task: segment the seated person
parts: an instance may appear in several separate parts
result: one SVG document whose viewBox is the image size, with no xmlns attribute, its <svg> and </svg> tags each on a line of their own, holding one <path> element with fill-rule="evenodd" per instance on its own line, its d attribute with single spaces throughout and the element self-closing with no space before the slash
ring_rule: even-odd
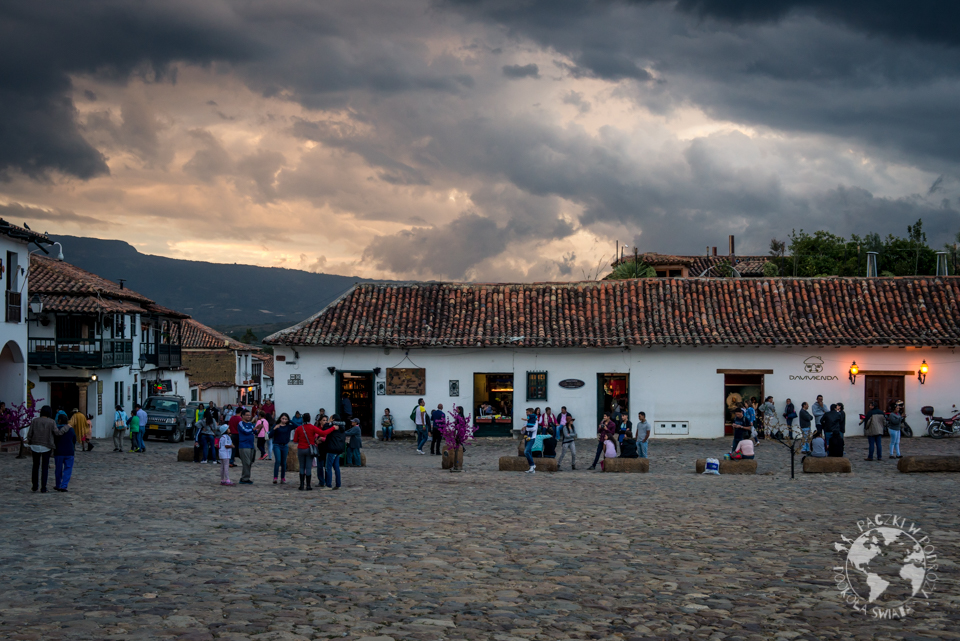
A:
<svg viewBox="0 0 960 641">
<path fill-rule="evenodd" d="M 833 457 L 843 457 L 844 451 L 844 443 L 842 435 L 839 431 L 834 431 L 827 445 L 828 451 L 828 456 Z"/>
<path fill-rule="evenodd" d="M 604 443 L 604 459 L 601 463 L 601 470 L 605 469 L 604 463 L 606 459 L 612 459 L 617 457 L 615 438 L 615 436 L 608 435 Z"/>
<path fill-rule="evenodd" d="M 824 440 L 822 431 L 818 429 L 815 433 L 811 442 L 810 447 L 811 449 L 810 456 L 815 457 L 827 457 L 826 444 Z"/>
<path fill-rule="evenodd" d="M 636 440 L 630 437 L 626 437 L 622 442 L 620 456 L 622 458 L 638 458 L 639 454 Z"/>
<path fill-rule="evenodd" d="M 557 439 L 551 435 L 543 439 L 543 446 L 542 457 L 547 458 L 556 458 Z"/>
<path fill-rule="evenodd" d="M 751 459 L 755 458 L 754 442 L 747 437 L 739 442 L 734 452 L 734 455 L 740 454 L 739 458 L 735 456 L 731 458 Z"/>
</svg>

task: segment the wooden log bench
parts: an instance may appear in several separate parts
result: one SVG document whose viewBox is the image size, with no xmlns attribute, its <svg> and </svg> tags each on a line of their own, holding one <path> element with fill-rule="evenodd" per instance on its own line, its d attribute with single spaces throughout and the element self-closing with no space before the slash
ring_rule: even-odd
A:
<svg viewBox="0 0 960 641">
<path fill-rule="evenodd" d="M 188 447 L 181 447 L 178 449 L 177 460 L 179 462 L 194 462 L 194 449 L 193 445 Z"/>
<path fill-rule="evenodd" d="M 463 468 L 463 449 L 456 450 L 458 451 L 450 450 L 446 450 L 442 452 L 442 459 L 441 461 L 442 469 L 447 470 L 453 468 L 455 462 L 459 464 L 459 468 Z"/>
<path fill-rule="evenodd" d="M 514 457 L 506 456 L 499 459 L 499 471 L 506 471 L 524 472 L 528 470 L 529 466 L 525 457 L 521 456 Z M 558 468 L 556 459 L 552 458 L 534 458 L 536 472 L 556 472 Z"/>
<path fill-rule="evenodd" d="M 720 474 L 756 474 L 757 467 L 757 463 L 755 459 L 741 460 L 731 460 L 719 459 L 719 470 Z M 696 473 L 702 474 L 706 468 L 706 459 L 697 459 L 696 464 Z"/>
<path fill-rule="evenodd" d="M 604 459 L 603 472 L 608 473 L 649 473 L 649 459 L 645 458 L 619 458 Z"/>
<path fill-rule="evenodd" d="M 852 466 L 848 458 L 840 457 L 818 457 L 806 456 L 803 460 L 803 473 L 852 473 Z"/>
<path fill-rule="evenodd" d="M 898 460 L 898 470 L 902 473 L 939 472 L 960 472 L 960 456 L 934 455 L 926 456 L 910 456 L 904 457 Z"/>
</svg>

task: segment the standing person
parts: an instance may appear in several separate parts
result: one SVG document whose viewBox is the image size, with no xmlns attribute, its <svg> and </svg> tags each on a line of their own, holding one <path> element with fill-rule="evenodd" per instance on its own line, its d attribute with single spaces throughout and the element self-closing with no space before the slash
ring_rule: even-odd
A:
<svg viewBox="0 0 960 641">
<path fill-rule="evenodd" d="M 733 442 L 731 452 L 736 451 L 737 446 L 742 440 L 750 438 L 752 433 L 750 426 L 747 425 L 747 422 L 743 416 L 744 410 L 738 407 L 734 410 L 733 427 L 734 431 Z"/>
<path fill-rule="evenodd" d="M 745 426 L 752 430 L 752 429 L 756 429 L 757 419 L 757 415 L 755 406 L 755 402 L 751 397 L 744 405 L 744 420 Z M 758 438 L 759 436 L 759 429 L 758 431 Z"/>
<path fill-rule="evenodd" d="M 300 473 L 300 483 L 299 490 L 311 490 L 313 460 L 314 455 L 310 452 L 311 446 L 316 447 L 317 440 L 320 436 L 320 432 L 315 425 L 308 422 L 304 422 L 300 425 L 295 427 L 293 439 L 297 444 L 297 451 Z"/>
<path fill-rule="evenodd" d="M 237 425 L 238 435 L 238 447 L 242 468 L 240 484 L 254 484 L 250 477 L 252 465 L 254 461 L 254 453 L 256 426 L 252 421 L 252 414 L 250 410 L 243 410 L 242 419 Z"/>
<path fill-rule="evenodd" d="M 229 433 L 227 424 L 221 425 L 219 437 L 217 441 L 218 453 L 221 469 L 221 486 L 231 486 L 236 485 L 229 479 L 229 474 L 230 462 L 234 445 Z"/>
<path fill-rule="evenodd" d="M 54 454 L 55 460 L 55 485 L 54 490 L 62 492 L 67 492 L 70 479 L 71 479 L 75 456 L 76 435 L 72 427 L 66 424 L 64 432 L 58 429 L 56 433 L 56 445 Z"/>
<path fill-rule="evenodd" d="M 821 427 L 821 421 L 824 414 L 828 411 L 824 404 L 822 395 L 818 395 L 812 409 L 812 413 L 814 417 L 816 427 Z M 828 443 L 829 441 L 828 435 L 825 434 L 825 439 Z"/>
<path fill-rule="evenodd" d="M 422 449 L 427 440 L 430 417 L 426 409 L 424 399 L 420 398 L 417 405 L 412 411 L 410 418 L 414 421 L 416 430 L 417 440 L 417 454 L 425 454 Z"/>
<path fill-rule="evenodd" d="M 357 418 L 351 419 L 351 428 L 345 432 L 345 436 L 350 438 L 346 446 L 346 460 L 345 462 L 348 467 L 361 467 L 362 463 L 360 450 L 362 446 L 360 422 Z"/>
<path fill-rule="evenodd" d="M 836 404 L 831 404 L 828 411 L 821 417 L 820 424 L 820 428 L 824 435 L 825 442 L 829 444 L 835 431 L 839 434 L 839 424 L 840 416 L 837 410 Z"/>
<path fill-rule="evenodd" d="M 575 443 L 577 438 L 574 418 L 566 414 L 560 415 L 565 419 L 563 425 L 560 430 L 561 453 L 557 463 L 558 472 L 560 470 L 562 461 L 566 453 L 569 451 L 571 456 L 571 469 L 576 471 L 576 448 Z"/>
<path fill-rule="evenodd" d="M 243 420 L 243 409 L 241 406 L 231 417 L 228 422 L 228 433 L 233 445 L 230 451 L 231 456 L 230 467 L 236 467 L 236 459 L 239 454 L 239 425 Z"/>
<path fill-rule="evenodd" d="M 640 458 L 648 458 L 648 442 L 652 432 L 652 426 L 647 422 L 645 412 L 638 412 L 638 419 L 636 437 Z"/>
<path fill-rule="evenodd" d="M 380 422 L 381 424 L 381 441 L 390 441 L 394 440 L 393 436 L 394 430 L 394 418 L 391 414 L 389 408 L 386 408 Z"/>
<path fill-rule="evenodd" d="M 326 452 L 326 461 L 325 474 L 326 486 L 328 490 L 338 490 L 341 486 L 340 461 L 340 455 L 343 454 L 345 447 L 345 427 L 344 423 L 340 421 L 338 416 L 334 415 L 333 428 L 329 430 L 324 443 Z M 336 475 L 336 485 L 333 487 L 333 475 L 334 471 Z"/>
<path fill-rule="evenodd" d="M 846 415 L 844 406 L 842 402 L 837 403 L 837 407 L 838 417 L 836 423 L 837 431 L 841 434 L 841 439 L 845 439 L 845 429 Z"/>
<path fill-rule="evenodd" d="M 229 423 L 229 421 L 235 414 L 234 407 L 230 404 L 226 404 L 223 409 L 221 421 L 224 423 Z"/>
<path fill-rule="evenodd" d="M 266 443 L 269 430 L 269 424 L 266 417 L 266 413 L 261 409 L 257 420 L 255 424 L 255 429 L 257 440 L 257 447 L 261 454 L 260 460 L 264 460 L 268 458 L 268 454 L 266 450 Z"/>
<path fill-rule="evenodd" d="M 143 451 L 141 447 L 142 433 L 144 426 L 141 425 L 139 413 L 135 412 L 130 415 L 128 420 L 129 430 L 130 428 L 131 453 Z"/>
<path fill-rule="evenodd" d="M 598 427 L 598 444 L 594 462 L 588 469 L 595 470 L 597 465 L 604 450 L 607 437 L 615 435 L 616 428 L 608 413 L 604 413 L 601 421 Z"/>
<path fill-rule="evenodd" d="M 147 413 L 140 404 L 135 404 L 135 412 L 139 420 L 140 429 L 138 438 L 139 452 L 141 453 L 145 453 L 145 432 L 147 428 L 148 418 Z"/>
<path fill-rule="evenodd" d="M 535 464 L 532 454 L 532 449 L 535 441 L 536 435 L 538 429 L 537 424 L 537 416 L 535 412 L 532 408 L 527 408 L 526 413 L 526 422 L 523 431 L 523 437 L 525 441 L 524 454 L 529 466 L 527 473 L 535 473 Z"/>
<path fill-rule="evenodd" d="M 74 408 L 68 424 L 74 429 L 78 442 L 81 442 L 81 451 L 92 451 L 94 446 L 91 437 L 91 430 L 85 414 Z"/>
<path fill-rule="evenodd" d="M 113 430 L 113 434 L 114 452 L 123 452 L 123 434 L 127 427 L 128 418 L 121 405 L 116 405 L 115 412 L 115 416 Z"/>
<path fill-rule="evenodd" d="M 292 431 L 297 428 L 291 422 L 288 413 L 281 413 L 277 423 L 270 432 L 270 437 L 272 441 L 274 463 L 274 473 L 273 484 L 277 484 L 279 473 L 280 484 L 285 484 L 285 476 L 289 446 Z"/>
<path fill-rule="evenodd" d="M 52 417 L 53 413 L 49 404 L 40 408 L 39 416 L 31 421 L 24 443 L 31 450 L 33 459 L 32 472 L 32 492 L 40 489 L 42 493 L 46 493 L 49 470 L 49 463 L 51 452 L 56 448 L 55 436 L 58 431 L 56 424 Z"/>
<path fill-rule="evenodd" d="M 201 451 L 201 463 L 214 463 L 216 457 L 214 443 L 216 435 L 217 427 L 213 412 L 205 412 L 199 427 L 199 439 Z"/>
<path fill-rule="evenodd" d="M 903 401 L 897 401 L 892 412 L 887 417 L 887 423 L 890 437 L 889 448 L 889 455 L 891 459 L 894 458 L 898 459 L 902 458 L 900 450 L 900 444 L 902 421 L 902 413 Z"/>
<path fill-rule="evenodd" d="M 441 455 L 442 436 L 439 427 L 445 423 L 445 416 L 442 404 L 438 404 L 437 409 L 431 412 L 430 422 L 431 428 L 430 433 L 432 438 L 431 445 L 431 455 Z"/>
<path fill-rule="evenodd" d="M 617 439 L 616 444 L 618 456 L 621 456 L 621 450 L 624 440 L 628 437 L 632 438 L 633 434 L 633 425 L 629 418 L 628 414 L 624 413 L 620 415 L 620 422 L 618 426 Z"/>
<path fill-rule="evenodd" d="M 802 402 L 800 411 L 798 414 L 800 428 L 803 436 L 804 442 L 802 450 L 804 452 L 810 452 L 810 441 L 811 427 L 815 418 L 809 411 L 809 405 L 806 401 Z"/>
<path fill-rule="evenodd" d="M 793 404 L 791 398 L 786 398 L 785 410 L 782 416 L 785 418 L 791 437 L 792 437 L 793 432 L 792 428 L 794 419 L 798 418 Z"/>
<path fill-rule="evenodd" d="M 869 410 L 864 418 L 865 430 L 865 435 L 868 439 L 869 449 L 868 457 L 864 461 L 870 461 L 874 460 L 874 449 L 876 449 L 876 461 L 882 461 L 882 437 L 885 420 L 883 411 L 878 408 L 876 402 L 872 401 L 869 404 Z"/>
<path fill-rule="evenodd" d="M 764 403 L 761 405 L 760 410 L 763 415 L 763 420 L 767 433 L 774 424 L 775 426 L 777 412 L 773 396 L 769 396 L 764 399 Z"/>
<path fill-rule="evenodd" d="M 351 400 L 347 393 L 343 393 L 341 400 L 341 411 L 344 416 L 344 420 L 349 421 L 352 419 L 353 412 Z"/>
<path fill-rule="evenodd" d="M 261 408 L 265 415 L 268 420 L 272 422 L 274 420 L 275 408 L 272 398 L 268 398 L 263 404 Z"/>
</svg>

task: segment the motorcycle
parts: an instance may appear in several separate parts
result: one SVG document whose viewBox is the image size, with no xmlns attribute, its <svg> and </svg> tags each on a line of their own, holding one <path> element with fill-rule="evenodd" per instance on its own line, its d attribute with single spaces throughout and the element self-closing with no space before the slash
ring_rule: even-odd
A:
<svg viewBox="0 0 960 641">
<path fill-rule="evenodd" d="M 927 432 L 930 437 L 937 439 L 948 437 L 956 434 L 960 434 L 960 412 L 955 404 L 952 406 L 952 416 L 948 417 L 938 417 L 933 415 L 935 409 L 930 406 L 923 407 L 921 411 L 927 418 Z"/>
</svg>

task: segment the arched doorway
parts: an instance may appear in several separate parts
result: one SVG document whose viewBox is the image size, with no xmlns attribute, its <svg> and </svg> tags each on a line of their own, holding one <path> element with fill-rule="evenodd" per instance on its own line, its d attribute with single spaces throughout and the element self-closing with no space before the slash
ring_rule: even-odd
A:
<svg viewBox="0 0 960 641">
<path fill-rule="evenodd" d="M 26 376 L 26 365 L 22 350 L 16 342 L 11 340 L 6 343 L 0 351 L 0 401 L 4 401 L 8 407 L 25 402 Z"/>
</svg>

